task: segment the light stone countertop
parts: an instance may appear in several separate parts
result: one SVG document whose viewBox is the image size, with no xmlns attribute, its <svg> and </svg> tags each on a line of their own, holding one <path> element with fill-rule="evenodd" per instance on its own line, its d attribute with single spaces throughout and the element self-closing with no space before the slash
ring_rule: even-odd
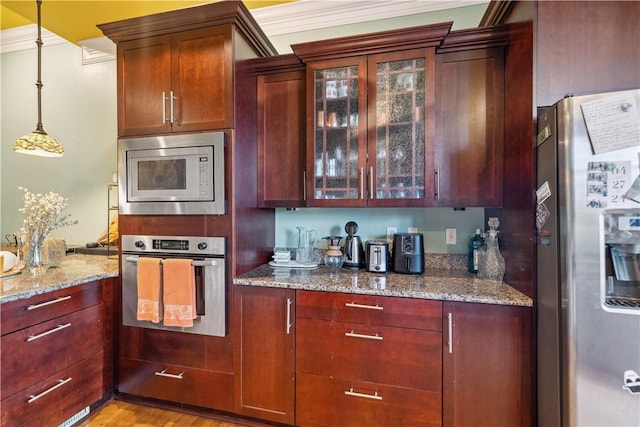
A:
<svg viewBox="0 0 640 427">
<path fill-rule="evenodd" d="M 0 279 L 0 304 L 21 299 L 25 299 L 36 295 L 54 291 L 109 277 L 117 277 L 119 273 L 118 260 L 109 258 L 105 256 L 71 254 L 66 256 L 59 266 L 50 268 L 44 275 L 36 278 L 27 275 L 19 274 Z"/>
<path fill-rule="evenodd" d="M 233 279 L 234 285 L 244 285 L 279 288 L 388 296 L 449 301 L 468 302 L 532 307 L 532 299 L 507 284 L 478 279 L 476 276 L 465 271 L 444 269 L 427 269 L 424 275 L 411 275 L 392 273 L 381 274 L 368 272 L 362 269 L 357 270 L 343 269 L 332 270 L 323 265 L 313 269 L 274 268 L 266 264 Z"/>
</svg>

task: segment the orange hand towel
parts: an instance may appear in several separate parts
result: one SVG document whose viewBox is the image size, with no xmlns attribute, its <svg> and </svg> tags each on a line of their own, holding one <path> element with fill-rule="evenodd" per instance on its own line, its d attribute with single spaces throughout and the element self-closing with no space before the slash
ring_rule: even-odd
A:
<svg viewBox="0 0 640 427">
<path fill-rule="evenodd" d="M 138 294 L 137 307 L 137 319 L 142 321 L 147 320 L 158 324 L 160 320 L 160 290 L 161 286 L 160 279 L 160 264 L 161 260 L 158 258 L 149 258 L 139 257 L 137 265 L 137 290 Z"/>
<path fill-rule="evenodd" d="M 195 277 L 191 259 L 165 259 L 163 263 L 163 293 L 164 315 L 164 326 L 193 327 L 193 321 L 196 317 L 195 298 Z"/>
</svg>

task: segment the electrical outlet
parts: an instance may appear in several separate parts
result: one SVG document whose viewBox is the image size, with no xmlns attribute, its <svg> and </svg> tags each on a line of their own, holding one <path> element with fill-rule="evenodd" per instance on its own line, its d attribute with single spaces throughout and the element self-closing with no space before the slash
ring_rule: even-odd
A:
<svg viewBox="0 0 640 427">
<path fill-rule="evenodd" d="M 457 240 L 457 232 L 456 228 L 447 228 L 446 231 L 445 236 L 446 244 L 451 245 L 455 245 Z"/>
<path fill-rule="evenodd" d="M 408 227 L 408 233 L 416 233 L 418 232 L 418 228 L 416 227 Z"/>
<path fill-rule="evenodd" d="M 391 243 L 393 239 L 393 235 L 397 232 L 397 227 L 387 227 L 387 242 Z"/>
</svg>

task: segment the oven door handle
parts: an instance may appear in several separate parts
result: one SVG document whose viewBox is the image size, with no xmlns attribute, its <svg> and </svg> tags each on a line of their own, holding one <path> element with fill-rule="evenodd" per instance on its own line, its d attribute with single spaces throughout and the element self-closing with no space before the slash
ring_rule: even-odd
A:
<svg viewBox="0 0 640 427">
<path fill-rule="evenodd" d="M 192 260 L 192 265 L 198 267 L 202 267 L 213 266 L 217 265 L 217 260 L 194 260 L 193 262 Z M 125 258 L 126 262 L 131 262 L 129 263 L 137 264 L 139 256 L 130 256 Z"/>
</svg>

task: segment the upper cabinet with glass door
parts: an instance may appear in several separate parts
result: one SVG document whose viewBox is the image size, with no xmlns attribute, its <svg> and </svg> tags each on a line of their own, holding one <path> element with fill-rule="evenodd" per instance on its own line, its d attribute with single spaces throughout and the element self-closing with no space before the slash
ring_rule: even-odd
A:
<svg viewBox="0 0 640 427">
<path fill-rule="evenodd" d="M 293 45 L 294 52 L 307 65 L 307 171 L 313 171 L 307 181 L 307 206 L 425 206 L 433 193 L 432 143 L 434 138 L 435 48 L 449 31 L 451 23 L 441 24 Z"/>
</svg>

